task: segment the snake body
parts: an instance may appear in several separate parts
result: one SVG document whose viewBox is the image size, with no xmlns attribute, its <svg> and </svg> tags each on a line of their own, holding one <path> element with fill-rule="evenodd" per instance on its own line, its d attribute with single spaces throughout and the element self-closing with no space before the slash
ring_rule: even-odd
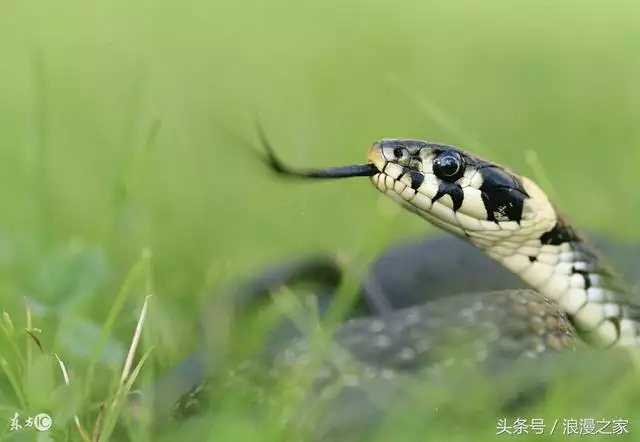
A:
<svg viewBox="0 0 640 442">
<path fill-rule="evenodd" d="M 557 210 L 538 186 L 530 180 L 455 147 L 417 140 L 386 139 L 375 143 L 368 151 L 368 164 L 305 172 L 292 170 L 280 163 L 264 140 L 269 153 L 268 162 L 277 173 L 291 176 L 321 178 L 368 176 L 379 190 L 407 209 L 439 227 L 465 240 L 514 273 L 534 289 L 471 294 L 449 299 L 445 312 L 436 301 L 374 317 L 352 319 L 336 330 L 333 339 L 337 349 L 323 366 L 316 380 L 317 387 L 336 379 L 336 360 L 344 359 L 344 354 L 360 363 L 355 372 L 345 377 L 359 385 L 380 378 L 393 378 L 397 373 L 440 370 L 449 366 L 452 360 L 445 349 L 458 346 L 471 345 L 471 362 L 488 363 L 497 358 L 512 359 L 572 348 L 575 336 L 596 347 L 634 347 L 640 344 L 640 307 L 617 276 L 604 265 L 599 255 Z M 272 377 L 285 376 L 288 369 L 306 364 L 309 345 L 308 340 L 298 339 L 283 351 L 269 354 L 268 370 Z M 200 385 L 181 398 L 176 407 L 176 416 L 190 415 L 210 392 L 211 382 Z"/>
</svg>

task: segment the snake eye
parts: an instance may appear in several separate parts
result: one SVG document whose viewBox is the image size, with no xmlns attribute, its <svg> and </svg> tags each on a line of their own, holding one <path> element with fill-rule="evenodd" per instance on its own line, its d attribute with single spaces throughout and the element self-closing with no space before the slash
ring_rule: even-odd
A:
<svg viewBox="0 0 640 442">
<path fill-rule="evenodd" d="M 460 153 L 455 150 L 451 149 L 443 152 L 436 157 L 433 164 L 433 173 L 439 178 L 448 181 L 453 182 L 459 179 L 464 173 L 466 164 Z"/>
</svg>

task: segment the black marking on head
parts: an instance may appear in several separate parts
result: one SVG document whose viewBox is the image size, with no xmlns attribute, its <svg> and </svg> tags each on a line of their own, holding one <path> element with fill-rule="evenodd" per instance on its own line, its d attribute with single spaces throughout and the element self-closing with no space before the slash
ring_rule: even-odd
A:
<svg viewBox="0 0 640 442">
<path fill-rule="evenodd" d="M 522 218 L 522 214 L 525 200 L 529 197 L 521 182 L 514 176 L 502 169 L 497 167 L 485 167 L 477 169 L 483 178 L 483 182 L 480 188 L 481 194 L 488 216 L 488 221 L 504 221 L 506 220 L 520 222 Z"/>
<path fill-rule="evenodd" d="M 543 245 L 559 245 L 565 243 L 579 243 L 580 239 L 574 229 L 564 222 L 564 221 L 561 217 L 553 228 L 549 231 L 541 235 L 540 240 Z"/>
<path fill-rule="evenodd" d="M 408 174 L 410 175 L 411 181 L 411 189 L 416 190 L 420 187 L 424 180 L 425 176 L 421 173 L 411 169 L 406 169 Z"/>
<path fill-rule="evenodd" d="M 537 261 L 537 257 L 535 256 L 528 256 L 529 261 L 532 263 L 533 263 Z"/>
<path fill-rule="evenodd" d="M 463 203 L 464 197 L 464 193 L 461 186 L 458 184 L 445 181 L 441 181 L 438 190 L 436 194 L 432 199 L 432 203 L 434 203 L 438 200 L 445 195 L 450 195 L 453 203 L 453 208 L 454 212 L 458 211 Z"/>
</svg>

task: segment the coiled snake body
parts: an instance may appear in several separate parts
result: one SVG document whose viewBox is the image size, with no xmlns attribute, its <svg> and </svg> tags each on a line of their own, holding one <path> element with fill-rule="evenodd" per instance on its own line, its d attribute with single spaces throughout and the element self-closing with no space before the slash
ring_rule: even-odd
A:
<svg viewBox="0 0 640 442">
<path fill-rule="evenodd" d="M 306 171 L 292 170 L 278 161 L 264 137 L 268 164 L 280 174 L 304 178 L 338 178 L 368 176 L 379 190 L 404 207 L 435 225 L 464 239 L 522 278 L 533 290 L 526 289 L 464 295 L 448 302 L 445 311 L 435 302 L 392 312 L 379 317 L 353 319 L 338 328 L 333 336 L 336 347 L 318 374 L 316 385 L 325 386 L 330 378 L 336 380 L 337 361 L 346 357 L 361 363 L 352 373 L 341 372 L 339 377 L 346 386 L 381 378 L 391 378 L 401 372 L 436 371 L 451 364 L 446 348 L 470 344 L 473 362 L 489 362 L 499 358 L 513 359 L 571 347 L 576 336 L 587 344 L 601 348 L 640 346 L 640 307 L 617 276 L 604 265 L 599 255 L 556 209 L 541 189 L 532 181 L 453 146 L 408 139 L 387 139 L 375 143 L 369 150 L 367 164 Z M 306 361 L 309 341 L 298 340 L 284 350 L 269 355 L 269 372 L 275 376 Z M 210 392 L 211 383 L 205 383 L 182 397 L 175 409 L 177 416 L 191 415 Z"/>
</svg>

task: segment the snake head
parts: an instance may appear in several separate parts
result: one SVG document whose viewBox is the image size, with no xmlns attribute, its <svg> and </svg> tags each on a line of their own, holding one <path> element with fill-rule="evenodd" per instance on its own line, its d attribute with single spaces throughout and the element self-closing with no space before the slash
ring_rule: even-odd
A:
<svg viewBox="0 0 640 442">
<path fill-rule="evenodd" d="M 529 229 L 544 231 L 550 230 L 557 216 L 553 206 L 542 191 L 530 180 L 517 176 L 505 168 L 480 158 L 453 146 L 409 139 L 385 139 L 373 144 L 368 151 L 368 160 L 379 172 L 370 178 L 378 189 L 407 208 L 440 227 L 463 237 L 473 236 L 481 232 L 497 232 L 492 235 L 501 240 L 507 233 Z"/>
</svg>

